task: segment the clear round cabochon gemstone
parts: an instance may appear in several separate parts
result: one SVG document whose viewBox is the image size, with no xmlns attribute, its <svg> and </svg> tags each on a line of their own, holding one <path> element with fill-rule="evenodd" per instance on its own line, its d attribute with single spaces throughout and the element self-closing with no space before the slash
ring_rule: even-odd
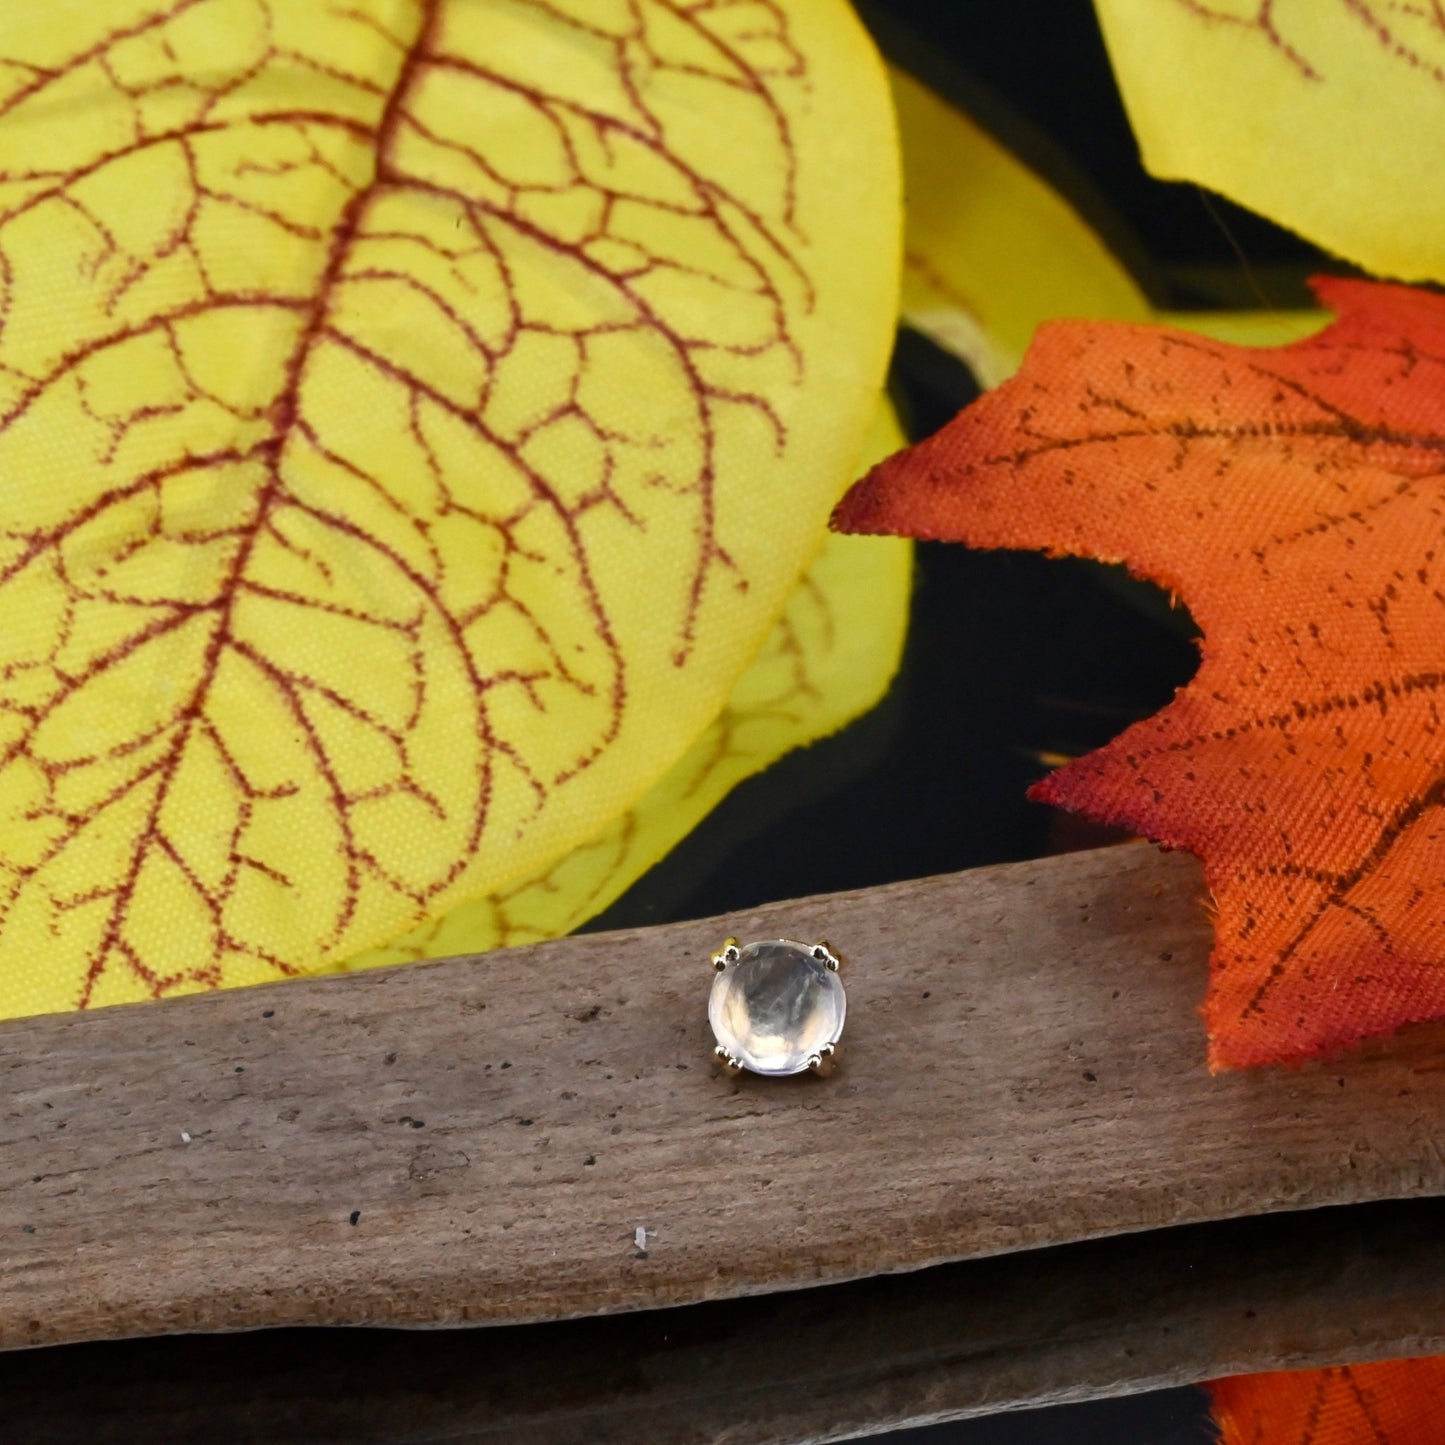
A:
<svg viewBox="0 0 1445 1445">
<path fill-rule="evenodd" d="M 762 1075 L 786 1075 L 805 1071 L 812 1056 L 840 1037 L 845 1017 L 845 995 L 841 980 L 824 959 L 815 958 L 809 946 L 784 940 L 751 943 L 740 948 L 739 957 L 715 975 L 709 1001 L 709 1019 L 718 1042 L 743 1066 Z"/>
</svg>

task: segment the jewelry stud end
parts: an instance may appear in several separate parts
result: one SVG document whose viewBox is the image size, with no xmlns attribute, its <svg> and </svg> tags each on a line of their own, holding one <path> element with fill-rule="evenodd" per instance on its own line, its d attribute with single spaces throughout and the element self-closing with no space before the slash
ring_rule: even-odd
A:
<svg viewBox="0 0 1445 1445">
<path fill-rule="evenodd" d="M 841 964 L 841 960 L 826 941 L 819 941 L 812 946 L 811 951 L 813 957 L 822 962 L 833 972 L 839 971 Z"/>
<path fill-rule="evenodd" d="M 825 1045 L 808 1059 L 808 1069 L 819 1077 L 828 1077 L 837 1067 L 840 1059 L 841 1051 L 836 1042 Z"/>
<path fill-rule="evenodd" d="M 737 962 L 740 956 L 740 947 L 736 938 L 730 937 L 725 940 L 723 947 L 710 958 L 715 970 L 721 972 L 730 964 Z"/>
<path fill-rule="evenodd" d="M 839 958 L 826 942 L 806 943 L 783 939 L 760 940 L 742 945 L 730 937 L 711 957 L 715 971 L 709 995 L 708 1015 L 715 1041 L 714 1062 L 731 1077 L 744 1070 L 773 1078 L 809 1072 L 824 1076 L 833 1070 L 845 1014 L 844 986 L 838 976 Z"/>
<path fill-rule="evenodd" d="M 737 1077 L 742 1071 L 743 1066 L 723 1045 L 719 1045 L 714 1048 L 713 1053 L 715 1061 L 725 1074 L 730 1077 Z"/>
</svg>

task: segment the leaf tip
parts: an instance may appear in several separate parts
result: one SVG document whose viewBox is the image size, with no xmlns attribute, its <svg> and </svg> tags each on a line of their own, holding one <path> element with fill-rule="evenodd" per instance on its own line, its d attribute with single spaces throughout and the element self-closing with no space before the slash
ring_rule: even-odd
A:
<svg viewBox="0 0 1445 1445">
<path fill-rule="evenodd" d="M 899 450 L 875 465 L 847 491 L 835 507 L 828 524 L 833 531 L 850 534 L 922 537 L 914 492 L 922 470 L 933 481 L 938 480 L 931 470 L 919 467 L 920 455 L 927 442 Z"/>
<path fill-rule="evenodd" d="M 848 489 L 833 511 L 829 527 L 838 532 L 891 536 L 905 536 L 920 540 L 967 541 L 957 516 L 960 487 L 970 479 L 971 467 L 955 454 L 960 427 L 973 418 L 967 408 L 935 434 L 885 458 Z M 987 512 L 991 503 L 985 498 L 974 500 L 978 508 Z"/>
<path fill-rule="evenodd" d="M 851 485 L 834 507 L 829 519 L 829 530 L 845 534 L 874 534 L 880 529 L 877 524 L 882 512 L 879 477 L 883 464 L 878 464 Z"/>
<path fill-rule="evenodd" d="M 1321 306 L 1335 315 L 1334 325 L 1363 324 L 1409 337 L 1425 326 L 1434 327 L 1445 323 L 1445 295 L 1419 287 L 1343 276 L 1321 274 L 1309 278 L 1309 284 Z"/>
</svg>

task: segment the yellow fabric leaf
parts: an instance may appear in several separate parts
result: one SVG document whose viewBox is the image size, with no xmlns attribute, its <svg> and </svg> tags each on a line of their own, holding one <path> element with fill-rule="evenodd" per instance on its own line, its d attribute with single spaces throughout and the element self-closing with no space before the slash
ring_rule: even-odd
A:
<svg viewBox="0 0 1445 1445">
<path fill-rule="evenodd" d="M 1038 322 L 1053 317 L 1147 318 L 1150 307 L 1131 277 L 1066 201 L 973 122 L 911 76 L 893 68 L 890 73 L 903 148 L 907 204 L 902 320 L 963 360 L 984 387 L 993 387 L 1016 370 Z"/>
<path fill-rule="evenodd" d="M 1154 319 L 1161 325 L 1178 327 L 1233 345 L 1268 347 L 1286 345 L 1322 330 L 1329 322 L 1329 312 L 1311 309 L 1276 311 L 1156 311 Z"/>
<path fill-rule="evenodd" d="M 1237 344 L 1275 346 L 1318 331 L 1328 318 L 1315 310 L 1268 312 L 1155 312 L 1129 274 L 1067 201 L 971 120 L 912 77 L 893 68 L 890 73 L 903 147 L 907 212 L 901 311 L 903 321 L 961 360 L 985 389 L 1015 373 L 1037 325 L 1047 319 L 1092 317 L 1127 320 L 1160 320 Z"/>
<path fill-rule="evenodd" d="M 7 7 L 0 52 L 0 1016 L 114 1002 L 304 972 L 397 937 L 428 917 L 536 874 L 641 796 L 715 716 L 803 570 L 858 450 L 892 339 L 899 221 L 893 135 L 882 66 L 844 2 L 558 4 L 551 0 L 108 0 Z"/>
<path fill-rule="evenodd" d="M 904 539 L 858 538 L 829 533 L 757 656 L 740 677 L 720 714 L 658 784 L 622 816 L 531 880 L 463 905 L 386 947 L 373 950 L 341 966 L 346 970 L 485 950 L 560 936 L 602 911 L 651 866 L 673 848 L 738 783 L 791 750 L 829 734 L 878 702 L 896 671 L 904 638 L 909 602 L 912 543 Z M 881 405 L 857 469 L 859 473 L 907 444 L 890 406 Z"/>
<path fill-rule="evenodd" d="M 1272 5 L 1240 0 L 1095 0 L 1109 53 L 1146 166 L 1156 177 L 1196 181 L 1294 230 L 1322 247 L 1380 274 L 1414 281 L 1445 280 L 1445 190 L 1437 182 L 1445 167 L 1445 16 L 1438 5 L 1387 4 L 1385 0 L 1280 0 Z"/>
</svg>

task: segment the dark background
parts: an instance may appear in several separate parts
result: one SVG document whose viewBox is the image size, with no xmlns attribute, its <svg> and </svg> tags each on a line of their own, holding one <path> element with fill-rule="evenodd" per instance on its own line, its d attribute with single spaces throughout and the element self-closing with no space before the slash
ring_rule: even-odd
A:
<svg viewBox="0 0 1445 1445">
<path fill-rule="evenodd" d="M 1086 752 L 1165 703 L 1196 667 L 1192 622 L 1153 589 L 1102 566 L 1017 553 L 973 553 L 945 544 L 920 544 L 910 636 L 900 674 L 884 704 L 834 737 L 796 753 L 738 788 L 689 839 L 590 927 L 629 927 L 747 908 L 763 902 L 1027 858 L 1108 839 L 1024 799 L 1025 788 L 1046 770 L 1042 755 Z M 1074 202 L 1158 305 L 1176 309 L 1309 305 L 1308 275 L 1349 270 L 1278 227 L 1194 186 L 1155 182 L 1143 172 L 1089 0 L 860 0 L 858 7 L 888 56 L 968 111 Z M 1213 1439 L 1203 1390 L 1185 1389 L 900 1432 L 888 1438 L 911 1445 L 1176 1445 Z M 964 368 L 916 334 L 900 335 L 891 381 L 911 436 L 927 435 L 977 393 Z"/>
</svg>

